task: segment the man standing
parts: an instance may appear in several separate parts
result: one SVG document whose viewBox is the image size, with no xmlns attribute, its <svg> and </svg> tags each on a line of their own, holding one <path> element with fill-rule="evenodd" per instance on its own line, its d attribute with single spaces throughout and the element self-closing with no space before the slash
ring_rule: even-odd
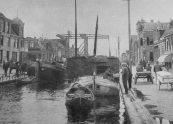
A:
<svg viewBox="0 0 173 124">
<path fill-rule="evenodd" d="M 151 64 L 149 62 L 146 67 L 146 70 L 151 72 L 151 68 L 153 68 L 149 65 Z M 147 75 L 147 81 L 150 82 L 152 77 L 149 75 Z"/>
<path fill-rule="evenodd" d="M 156 81 L 157 83 L 157 77 L 156 73 L 159 71 L 162 71 L 161 64 L 160 66 L 158 61 L 156 61 L 156 66 L 155 64 L 154 69 Z"/>
<path fill-rule="evenodd" d="M 127 66 L 127 64 L 126 63 L 122 63 L 122 78 L 123 84 L 125 91 L 126 94 L 128 94 L 127 82 L 129 78 L 129 72 Z"/>
<path fill-rule="evenodd" d="M 129 64 L 127 67 L 129 74 L 128 82 L 129 90 L 131 89 L 132 75 L 133 77 L 132 73 L 131 68 L 130 70 Z"/>
</svg>

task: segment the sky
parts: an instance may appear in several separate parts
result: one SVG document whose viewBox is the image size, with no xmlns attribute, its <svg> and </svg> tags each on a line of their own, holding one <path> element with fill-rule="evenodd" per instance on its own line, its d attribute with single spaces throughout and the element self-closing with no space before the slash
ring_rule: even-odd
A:
<svg viewBox="0 0 173 124">
<path fill-rule="evenodd" d="M 57 34 L 67 34 L 68 31 L 71 31 L 73 35 L 75 32 L 75 0 L 1 0 L 0 8 L 0 12 L 4 14 L 7 18 L 12 19 L 18 17 L 25 23 L 24 30 L 24 37 L 44 37 L 48 38 L 55 39 Z M 96 19 L 98 14 L 98 34 L 109 35 L 110 39 L 98 39 L 97 50 L 97 54 L 102 55 L 109 55 L 109 42 L 110 44 L 111 54 L 116 56 L 118 36 L 120 37 L 120 53 L 122 53 L 129 49 L 128 30 L 128 8 L 126 0 L 77 0 L 77 30 L 78 34 L 95 34 Z M 130 0 L 130 13 L 131 35 L 137 35 L 136 29 L 136 25 L 137 21 L 143 19 L 148 22 L 151 20 L 163 22 L 169 22 L 172 17 L 173 20 L 173 0 Z M 89 54 L 92 55 L 93 53 L 94 39 L 92 39 L 88 41 L 89 43 Z M 78 48 L 83 41 L 84 40 L 78 40 Z M 70 45 L 74 44 L 74 40 L 70 40 Z"/>
</svg>

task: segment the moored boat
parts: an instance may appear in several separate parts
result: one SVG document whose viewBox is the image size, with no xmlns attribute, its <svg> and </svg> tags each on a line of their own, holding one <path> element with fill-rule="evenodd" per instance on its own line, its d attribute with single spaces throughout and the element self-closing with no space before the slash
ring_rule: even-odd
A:
<svg viewBox="0 0 173 124">
<path fill-rule="evenodd" d="M 77 83 L 73 83 L 70 88 L 66 94 L 66 104 L 67 106 L 76 107 L 91 107 L 93 105 L 94 99 L 94 95 L 90 89 L 86 87 L 81 84 Z"/>
<path fill-rule="evenodd" d="M 33 63 L 29 65 L 29 69 L 27 70 L 29 70 L 28 74 L 30 74 L 27 76 L 33 76 L 31 75 L 37 76 L 35 77 L 39 79 L 38 80 L 39 84 L 48 83 L 54 83 L 61 82 L 65 77 L 66 69 L 67 68 L 63 66 L 63 64 L 56 62 L 52 63 L 48 62 L 36 61 L 38 62 L 33 62 Z"/>
<path fill-rule="evenodd" d="M 84 77 L 80 77 L 77 82 L 80 84 L 81 84 L 87 87 L 93 92 L 94 92 L 95 96 L 115 96 L 119 95 L 119 89 L 118 82 L 115 82 L 111 80 L 107 79 L 105 79 L 101 76 L 82 76 Z M 95 81 L 95 91 L 94 88 L 94 79 Z"/>
<path fill-rule="evenodd" d="M 23 83 L 23 85 L 26 84 L 32 83 L 37 81 L 36 77 L 35 76 L 32 76 L 25 78 L 21 80 L 18 80 L 17 83 L 18 84 L 22 85 Z"/>
</svg>

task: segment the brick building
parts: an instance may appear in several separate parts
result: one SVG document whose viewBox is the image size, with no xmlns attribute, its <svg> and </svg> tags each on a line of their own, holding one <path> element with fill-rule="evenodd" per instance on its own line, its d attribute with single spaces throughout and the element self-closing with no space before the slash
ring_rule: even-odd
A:
<svg viewBox="0 0 173 124">
<path fill-rule="evenodd" d="M 0 14 L 0 64 L 2 64 L 2 61 L 9 61 L 11 58 L 14 61 L 18 61 L 20 60 L 21 52 L 23 52 L 24 44 L 24 40 L 23 42 L 24 36 L 23 38 L 24 30 L 24 24 L 21 19 L 18 18 L 18 17 L 11 20 L 7 18 L 1 13 Z"/>
</svg>

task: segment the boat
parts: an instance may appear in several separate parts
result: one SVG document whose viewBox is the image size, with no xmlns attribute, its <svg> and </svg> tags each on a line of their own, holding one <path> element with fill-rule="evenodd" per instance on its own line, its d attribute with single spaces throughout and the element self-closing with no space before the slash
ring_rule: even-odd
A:
<svg viewBox="0 0 173 124">
<path fill-rule="evenodd" d="M 37 81 L 36 77 L 35 76 L 31 76 L 20 80 L 17 80 L 17 84 L 24 84 L 22 85 L 32 83 Z"/>
<path fill-rule="evenodd" d="M 52 62 L 36 61 L 38 62 L 33 62 L 29 64 L 29 66 L 27 70 L 28 70 L 27 73 L 28 71 L 28 76 L 37 76 L 35 77 L 39 79 L 38 80 L 39 84 L 50 83 L 57 83 L 63 81 L 63 80 L 65 77 L 66 71 L 66 67 L 61 63 L 57 62 L 51 63 Z"/>
<path fill-rule="evenodd" d="M 114 82 L 114 81 L 109 79 L 105 79 L 101 76 L 98 75 L 94 76 L 83 76 L 78 78 L 77 83 L 81 84 L 87 87 L 88 88 L 93 92 L 95 96 L 115 96 L 119 95 L 119 87 L 118 82 Z M 95 91 L 94 88 L 94 79 L 95 81 Z"/>
<path fill-rule="evenodd" d="M 91 90 L 81 84 L 77 83 L 73 83 L 70 87 L 71 88 L 67 91 L 66 96 L 66 105 L 70 107 L 74 107 L 72 108 L 77 107 L 77 108 L 80 107 L 92 107 L 94 100 L 94 95 Z"/>
</svg>

